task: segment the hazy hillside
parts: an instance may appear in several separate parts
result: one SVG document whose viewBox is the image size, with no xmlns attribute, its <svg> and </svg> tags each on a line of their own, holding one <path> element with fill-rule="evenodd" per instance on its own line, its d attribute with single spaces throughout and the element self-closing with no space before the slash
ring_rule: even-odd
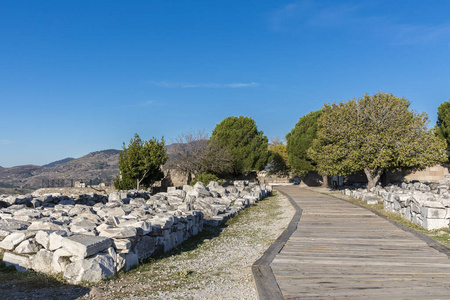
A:
<svg viewBox="0 0 450 300">
<path fill-rule="evenodd" d="M 69 184 L 73 180 L 83 180 L 87 181 L 92 180 L 94 184 L 101 182 L 109 181 L 119 173 L 118 164 L 119 150 L 110 149 L 91 153 L 82 157 L 76 159 L 68 158 L 50 163 L 44 166 L 28 165 L 6 168 L 0 167 L 0 188 L 14 188 L 24 190 L 32 190 L 42 187 L 45 182 L 60 181 L 64 180 L 65 184 Z"/>
<path fill-rule="evenodd" d="M 48 168 L 55 167 L 57 166 L 73 160 L 76 158 L 67 158 L 60 160 L 44 165 L 42 166 Z"/>
</svg>

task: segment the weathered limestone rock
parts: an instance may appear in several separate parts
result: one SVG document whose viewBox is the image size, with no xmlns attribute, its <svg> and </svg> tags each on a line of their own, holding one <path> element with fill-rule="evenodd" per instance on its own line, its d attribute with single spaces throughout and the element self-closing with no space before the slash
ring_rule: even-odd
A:
<svg viewBox="0 0 450 300">
<path fill-rule="evenodd" d="M 53 252 L 53 255 L 51 263 L 51 269 L 53 273 L 58 273 L 65 272 L 66 266 L 70 264 L 71 262 L 70 258 L 74 255 L 73 254 L 66 250 L 61 248 Z"/>
<path fill-rule="evenodd" d="M 29 257 L 30 256 L 25 256 L 14 254 L 10 252 L 5 252 L 3 256 L 3 261 L 7 267 L 8 266 L 13 265 L 19 273 L 20 272 L 25 272 L 26 270 L 31 268 L 31 261 Z"/>
<path fill-rule="evenodd" d="M 446 215 L 446 211 L 445 207 L 440 208 L 424 207 L 424 205 L 421 209 L 422 216 L 426 218 L 435 219 L 445 219 Z"/>
<path fill-rule="evenodd" d="M 97 224 L 90 220 L 86 219 L 79 221 L 70 225 L 70 231 L 74 233 L 84 234 L 88 234 L 91 233 L 95 235 L 95 233 L 94 232 L 97 226 Z"/>
<path fill-rule="evenodd" d="M 238 205 L 240 191 L 233 187 L 226 189 L 213 182 L 206 187 L 200 183 L 194 187 L 188 186 L 170 189 L 168 193 L 160 193 L 150 197 L 149 192 L 139 191 L 126 191 L 111 194 L 109 200 L 92 193 L 68 197 L 57 194 L 50 194 L 43 196 L 18 197 L 11 200 L 23 204 L 13 204 L 5 208 L 0 208 L 0 244 L 9 252 L 4 257 L 20 269 L 32 268 L 40 272 L 50 273 L 59 273 L 64 272 L 64 276 L 72 282 L 87 281 L 95 281 L 107 276 L 111 276 L 121 269 L 128 270 L 139 263 L 139 260 L 163 253 L 177 246 L 190 237 L 199 233 L 203 228 L 206 213 L 215 219 L 209 223 L 219 224 L 244 207 Z M 241 190 L 246 199 L 240 199 L 243 205 L 255 202 L 267 192 L 265 187 L 245 183 Z M 33 201 L 42 206 L 33 210 Z M 229 190 L 235 193 L 230 195 Z"/>
<path fill-rule="evenodd" d="M 32 269 L 38 272 L 46 273 L 48 274 L 52 272 L 52 261 L 54 254 L 53 252 L 45 249 L 41 249 L 35 256 L 32 261 L 31 265 Z"/>
<path fill-rule="evenodd" d="M 132 268 L 138 265 L 139 263 L 138 255 L 137 254 L 133 252 L 128 252 L 130 253 L 122 253 L 118 255 L 117 256 L 117 270 L 122 270 L 126 272 L 130 270 Z"/>
<path fill-rule="evenodd" d="M 113 239 L 113 247 L 119 251 L 124 252 L 129 252 L 128 249 L 129 251 L 132 247 L 132 243 L 131 239 Z"/>
<path fill-rule="evenodd" d="M 36 235 L 36 232 L 30 231 L 19 231 L 12 233 L 3 239 L 0 243 L 0 248 L 7 250 L 12 250 L 19 244 L 25 240 Z"/>
<path fill-rule="evenodd" d="M 418 182 L 410 183 L 403 183 L 397 186 L 393 185 L 384 188 L 377 186 L 372 192 L 383 198 L 383 206 L 385 210 L 401 214 L 404 218 L 413 222 L 429 230 L 441 228 L 449 228 L 449 223 L 450 215 L 447 210 L 450 206 L 450 199 L 448 195 L 448 187 L 450 183 L 449 177 L 445 182 L 433 183 L 422 183 Z M 345 194 L 362 199 L 372 198 L 372 195 L 367 190 L 361 189 L 351 191 L 346 189 Z"/>
<path fill-rule="evenodd" d="M 206 202 L 202 201 L 196 201 L 194 204 L 194 209 L 200 210 L 204 212 L 205 216 L 210 217 L 216 216 L 218 214 L 218 210 L 210 204 Z"/>
<path fill-rule="evenodd" d="M 83 259 L 79 259 L 72 263 L 67 265 L 66 269 L 64 273 L 64 277 L 70 282 L 74 283 L 78 283 L 82 281 L 92 282 L 96 282 L 106 278 L 114 276 L 116 272 L 116 263 L 113 258 L 109 255 L 105 253 L 97 253 L 92 257 Z"/>
<path fill-rule="evenodd" d="M 423 219 L 423 223 L 422 225 L 425 229 L 430 230 L 438 229 L 443 228 L 448 228 L 449 226 L 449 220 L 447 219 L 433 219 L 425 218 Z"/>
<path fill-rule="evenodd" d="M 135 247 L 137 255 L 138 255 L 138 259 L 141 260 L 148 258 L 153 255 L 156 249 L 156 238 L 154 237 L 149 236 L 145 235 L 146 236 L 142 236 L 138 243 L 137 243 Z"/>
<path fill-rule="evenodd" d="M 116 228 L 109 228 L 104 230 L 99 233 L 99 236 L 113 238 L 126 238 L 135 237 L 137 234 L 137 229 L 133 227 L 118 227 Z"/>
<path fill-rule="evenodd" d="M 141 235 L 145 235 L 149 234 L 152 230 L 152 227 L 150 223 L 145 221 L 141 221 L 134 219 L 130 219 L 132 220 L 127 220 L 120 223 L 119 226 L 120 227 L 129 227 L 134 228 L 136 229 L 138 234 Z"/>
<path fill-rule="evenodd" d="M 63 238 L 66 236 L 67 236 L 67 232 L 63 231 L 55 231 L 49 234 L 49 243 L 48 250 L 49 250 L 53 251 L 62 247 L 64 242 Z"/>
<path fill-rule="evenodd" d="M 117 202 L 121 201 L 121 198 L 120 193 L 117 192 L 113 192 L 109 194 L 108 201 L 113 202 Z"/>
<path fill-rule="evenodd" d="M 112 239 L 105 237 L 96 236 L 80 235 L 72 235 L 74 236 L 62 237 L 63 243 L 63 248 L 71 253 L 75 256 L 82 258 L 93 255 L 108 248 L 112 245 Z"/>
<path fill-rule="evenodd" d="M 64 226 L 57 224 L 51 221 L 33 221 L 29 227 L 27 228 L 30 230 L 51 230 L 55 231 L 60 230 L 64 230 Z"/>
<path fill-rule="evenodd" d="M 39 248 L 37 244 L 36 243 L 35 239 L 31 238 L 33 239 L 28 239 L 21 242 L 14 250 L 15 253 L 20 254 L 33 254 L 38 252 L 39 250 Z"/>
</svg>

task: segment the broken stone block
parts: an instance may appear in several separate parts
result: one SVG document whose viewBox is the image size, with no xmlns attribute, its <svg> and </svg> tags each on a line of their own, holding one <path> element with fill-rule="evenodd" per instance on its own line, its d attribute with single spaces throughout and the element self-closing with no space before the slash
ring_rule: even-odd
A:
<svg viewBox="0 0 450 300">
<path fill-rule="evenodd" d="M 39 248 L 37 244 L 36 243 L 35 239 L 31 238 L 33 239 L 29 239 L 22 241 L 19 245 L 18 244 L 14 250 L 15 253 L 20 254 L 33 254 L 38 252 L 39 250 Z"/>
<path fill-rule="evenodd" d="M 137 254 L 133 252 L 128 252 L 130 253 L 122 253 L 118 254 L 117 259 L 117 271 L 122 270 L 126 272 L 128 271 L 135 266 L 137 266 L 139 263 L 138 255 Z"/>
<path fill-rule="evenodd" d="M 64 226 L 60 225 L 50 221 L 42 221 L 36 220 L 38 221 L 33 221 L 29 227 L 27 228 L 30 230 L 52 230 L 54 231 L 63 230 L 65 229 Z"/>
<path fill-rule="evenodd" d="M 38 231 L 35 237 L 37 243 L 44 247 L 46 249 L 50 248 L 49 247 L 49 237 L 51 232 L 41 230 L 39 231 Z"/>
<path fill-rule="evenodd" d="M 124 251 L 127 252 L 127 250 L 131 249 L 132 245 L 132 241 L 129 239 L 113 239 L 113 247 L 118 250 L 124 252 Z"/>
<path fill-rule="evenodd" d="M 14 254 L 10 252 L 5 252 L 3 256 L 3 261 L 7 267 L 8 266 L 13 265 L 19 273 L 20 272 L 25 272 L 26 270 L 31 268 L 31 261 L 29 257 L 20 255 Z"/>
<path fill-rule="evenodd" d="M 196 201 L 194 204 L 194 209 L 199 210 L 200 210 L 206 215 L 204 216 L 211 217 L 216 216 L 218 213 L 218 209 L 209 204 L 205 202 L 200 200 L 201 201 Z"/>
<path fill-rule="evenodd" d="M 113 247 L 109 247 L 108 249 L 103 252 L 106 253 L 111 257 L 113 258 L 114 264 L 116 267 L 117 263 L 117 253 Z M 117 268 L 116 271 L 117 273 Z"/>
<path fill-rule="evenodd" d="M 111 228 L 112 228 L 112 226 L 106 223 L 104 223 L 100 224 L 100 225 L 96 227 L 96 231 L 99 232 L 100 232 L 106 229 Z"/>
<path fill-rule="evenodd" d="M 93 257 L 82 259 L 77 260 L 71 264 L 67 265 L 66 269 L 64 273 L 64 277 L 70 282 L 74 283 L 78 283 L 83 281 L 92 282 L 96 282 L 106 278 L 114 276 L 116 272 L 116 269 L 114 259 L 109 255 L 105 253 L 96 253 Z"/>
<path fill-rule="evenodd" d="M 114 202 L 114 201 L 118 202 L 122 200 L 121 199 L 120 193 L 116 192 L 113 192 L 109 194 L 108 199 L 109 202 Z"/>
<path fill-rule="evenodd" d="M 442 202 L 436 201 L 427 201 L 423 203 L 424 208 L 425 207 L 434 208 L 445 208 L 445 207 Z"/>
<path fill-rule="evenodd" d="M 144 198 L 132 198 L 134 199 L 130 199 L 130 203 L 128 204 L 138 207 L 144 205 L 145 205 L 146 201 Z"/>
<path fill-rule="evenodd" d="M 137 232 L 136 228 L 132 227 L 117 227 L 115 228 L 109 228 L 104 230 L 99 233 L 99 236 L 113 238 L 128 238 L 137 236 Z"/>
<path fill-rule="evenodd" d="M 446 211 L 444 207 L 442 208 L 423 207 L 421 209 L 421 213 L 424 218 L 437 219 L 444 219 L 446 216 Z"/>
<path fill-rule="evenodd" d="M 119 226 L 122 227 L 131 227 L 136 228 L 138 234 L 143 235 L 145 235 L 151 232 L 152 230 L 151 224 L 150 223 L 145 221 L 131 220 L 125 220 L 127 221 L 122 221 Z"/>
<path fill-rule="evenodd" d="M 112 239 L 105 237 L 85 235 L 75 235 L 62 238 L 63 242 L 63 248 L 69 251 L 75 256 L 82 258 L 93 255 L 108 248 L 112 245 Z"/>
<path fill-rule="evenodd" d="M 49 236 L 49 245 L 48 250 L 53 251 L 62 247 L 63 245 L 63 239 L 66 235 L 67 237 L 67 232 L 63 231 L 54 231 L 56 232 L 52 232 Z"/>
<path fill-rule="evenodd" d="M 54 252 L 53 251 L 53 255 L 51 263 L 51 269 L 53 273 L 59 273 L 64 272 L 66 268 L 71 262 L 70 257 L 74 256 L 73 255 L 73 254 L 65 249 L 60 248 Z"/>
<path fill-rule="evenodd" d="M 3 239 L 0 243 L 0 248 L 7 250 L 12 250 L 19 244 L 25 240 L 36 235 L 36 232 L 32 231 L 18 231 L 12 233 Z"/>
<path fill-rule="evenodd" d="M 52 266 L 51 268 L 53 256 L 53 252 L 49 251 L 45 249 L 41 249 L 34 257 L 32 261 L 32 269 L 38 272 L 46 273 L 48 274 L 52 272 Z"/>
<path fill-rule="evenodd" d="M 449 226 L 449 219 L 434 219 L 424 218 L 423 221 L 422 225 L 425 229 L 430 230 L 438 229 L 443 228 L 448 228 Z"/>
<path fill-rule="evenodd" d="M 153 254 L 156 248 L 156 238 L 151 236 L 142 236 L 140 240 L 136 245 L 135 247 L 137 255 L 138 255 L 138 259 L 141 260 L 148 258 Z"/>
<path fill-rule="evenodd" d="M 90 232 L 94 232 L 97 226 L 97 224 L 90 220 L 86 219 L 79 221 L 70 225 L 70 231 L 74 233 L 86 234 L 86 233 Z"/>
</svg>

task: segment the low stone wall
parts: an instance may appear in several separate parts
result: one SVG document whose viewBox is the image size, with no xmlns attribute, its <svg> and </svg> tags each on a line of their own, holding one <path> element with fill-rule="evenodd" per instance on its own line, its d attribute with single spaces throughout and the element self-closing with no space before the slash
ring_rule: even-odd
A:
<svg viewBox="0 0 450 300">
<path fill-rule="evenodd" d="M 343 191 L 346 195 L 354 197 L 362 200 L 369 204 L 373 204 L 379 201 L 383 201 L 384 210 L 401 214 L 404 218 L 417 224 L 428 230 L 444 228 L 448 228 L 450 220 L 450 198 L 449 194 L 450 180 L 446 179 L 435 183 L 423 183 L 419 182 L 411 183 L 404 183 L 397 185 L 392 185 L 385 187 L 378 186 L 369 192 L 365 189 L 361 189 L 351 190 L 347 189 Z"/>
<path fill-rule="evenodd" d="M 270 187 L 262 186 L 239 180 L 235 185 L 225 188 L 212 181 L 206 188 L 202 183 L 197 183 L 194 187 L 188 186 L 170 188 L 168 192 L 152 195 L 144 191 L 124 191 L 111 193 L 107 196 L 92 194 L 76 195 L 70 197 L 59 194 L 44 195 L 8 196 L 0 196 L 2 207 L 0 211 L 0 249 L 4 251 L 3 261 L 8 265 L 14 265 L 19 272 L 31 269 L 45 273 L 62 273 L 69 282 L 76 283 L 83 281 L 94 282 L 114 275 L 121 270 L 127 271 L 142 260 L 168 251 L 202 230 L 204 225 L 218 225 L 247 206 L 265 197 L 271 192 Z"/>
</svg>

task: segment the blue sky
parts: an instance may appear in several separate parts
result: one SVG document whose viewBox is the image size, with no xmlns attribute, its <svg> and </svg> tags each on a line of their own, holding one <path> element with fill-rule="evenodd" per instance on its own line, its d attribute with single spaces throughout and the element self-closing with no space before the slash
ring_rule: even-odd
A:
<svg viewBox="0 0 450 300">
<path fill-rule="evenodd" d="M 143 139 L 164 137 L 169 144 L 182 132 L 203 129 L 210 133 L 218 122 L 229 116 L 243 115 L 253 118 L 259 127 L 269 138 L 282 137 L 292 129 L 300 117 L 322 107 L 323 103 L 345 100 L 381 91 L 410 99 L 414 110 L 428 113 L 433 127 L 436 121 L 437 107 L 450 98 L 450 1 L 399 1 L 194 1 L 139 1 L 95 0 L 37 1 L 7 0 L 0 4 L 0 166 L 7 167 L 24 164 L 43 164 L 67 157 L 79 157 L 93 151 L 113 148 L 118 149 L 137 132 Z"/>
</svg>

